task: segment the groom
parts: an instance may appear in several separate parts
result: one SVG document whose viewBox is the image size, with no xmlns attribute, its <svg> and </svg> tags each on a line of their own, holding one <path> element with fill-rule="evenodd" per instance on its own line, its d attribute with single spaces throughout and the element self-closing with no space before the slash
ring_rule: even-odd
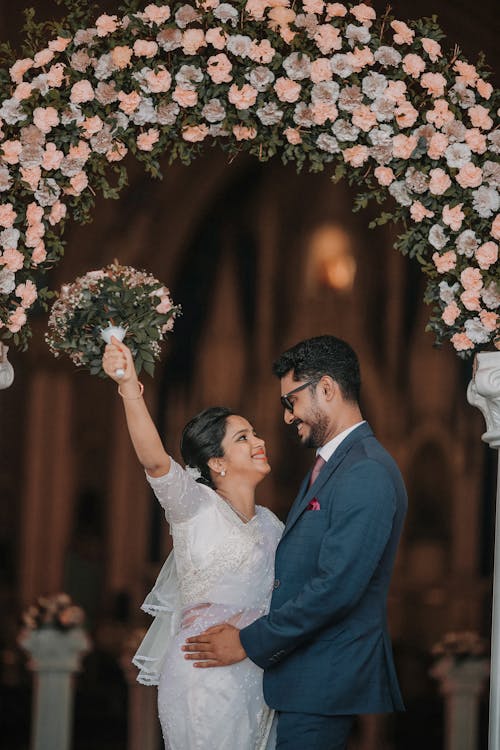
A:
<svg viewBox="0 0 500 750">
<path fill-rule="evenodd" d="M 269 613 L 240 631 L 226 623 L 187 640 L 186 658 L 196 660 L 198 667 L 223 666 L 248 658 L 264 669 L 264 691 L 266 702 L 278 712 L 278 750 L 344 750 L 356 714 L 403 710 L 386 622 L 387 593 L 407 505 L 406 490 L 398 466 L 373 435 L 370 426 L 363 420 L 358 403 L 360 386 L 359 364 L 355 353 L 347 343 L 332 336 L 321 336 L 303 341 L 284 353 L 274 364 L 274 372 L 280 379 L 285 422 L 295 428 L 303 446 L 317 449 L 313 470 L 307 475 L 292 506 L 276 553 L 274 590 Z"/>
</svg>

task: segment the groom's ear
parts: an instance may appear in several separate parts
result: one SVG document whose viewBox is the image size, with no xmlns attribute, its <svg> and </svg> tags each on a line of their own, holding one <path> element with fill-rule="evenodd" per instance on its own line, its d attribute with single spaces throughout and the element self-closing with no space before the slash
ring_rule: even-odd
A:
<svg viewBox="0 0 500 750">
<path fill-rule="evenodd" d="M 328 402 L 332 401 L 339 392 L 339 387 L 337 383 L 328 375 L 323 375 L 318 384 L 318 387 L 323 398 Z"/>
</svg>

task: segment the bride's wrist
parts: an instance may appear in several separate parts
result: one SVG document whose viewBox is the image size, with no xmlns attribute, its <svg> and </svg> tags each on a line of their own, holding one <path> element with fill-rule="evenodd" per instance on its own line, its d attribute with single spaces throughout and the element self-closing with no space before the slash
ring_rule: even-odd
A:
<svg viewBox="0 0 500 750">
<path fill-rule="evenodd" d="M 137 379 L 132 380 L 128 381 L 118 384 L 118 394 L 125 400 L 134 400 L 142 398 L 144 390 L 143 384 Z"/>
</svg>

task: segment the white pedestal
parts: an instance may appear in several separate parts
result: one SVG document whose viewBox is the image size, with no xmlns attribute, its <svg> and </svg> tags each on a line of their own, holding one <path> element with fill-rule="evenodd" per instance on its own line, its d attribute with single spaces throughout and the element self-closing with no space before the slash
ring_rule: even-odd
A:
<svg viewBox="0 0 500 750">
<path fill-rule="evenodd" d="M 34 686 L 32 708 L 32 724 L 30 750 L 69 750 L 71 743 L 71 736 L 73 712 L 73 695 L 74 691 L 73 676 L 79 670 L 82 656 L 90 649 L 90 641 L 83 629 L 75 628 L 65 631 L 48 627 L 37 630 L 27 631 L 21 635 L 20 644 L 31 656 L 29 667 L 34 673 Z"/>
<path fill-rule="evenodd" d="M 135 650 L 126 649 L 119 660 L 127 683 L 128 695 L 127 750 L 158 750 L 160 743 L 160 726 L 157 705 L 157 688 L 153 686 L 146 686 L 137 682 L 138 669 L 132 663 L 131 659 Z"/>
</svg>

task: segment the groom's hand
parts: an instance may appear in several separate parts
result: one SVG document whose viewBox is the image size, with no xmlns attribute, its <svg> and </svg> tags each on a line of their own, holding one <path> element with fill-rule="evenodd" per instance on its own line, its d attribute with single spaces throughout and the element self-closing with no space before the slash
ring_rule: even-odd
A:
<svg viewBox="0 0 500 750">
<path fill-rule="evenodd" d="M 195 661 L 193 666 L 200 668 L 225 666 L 239 662 L 246 658 L 246 653 L 241 644 L 239 634 L 239 629 L 227 623 L 209 628 L 200 634 L 187 639 L 181 650 L 187 652 L 184 659 Z"/>
</svg>

